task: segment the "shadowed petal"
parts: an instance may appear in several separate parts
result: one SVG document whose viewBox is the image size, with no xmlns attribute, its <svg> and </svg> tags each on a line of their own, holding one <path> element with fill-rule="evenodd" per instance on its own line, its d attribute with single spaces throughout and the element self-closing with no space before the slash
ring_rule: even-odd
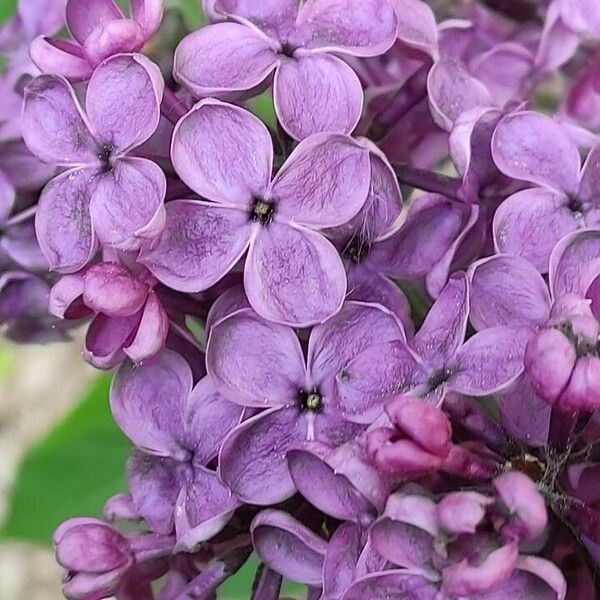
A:
<svg viewBox="0 0 600 600">
<path fill-rule="evenodd" d="M 228 96 L 231 92 L 250 90 L 263 82 L 277 64 L 278 60 L 274 42 L 253 28 L 237 23 L 218 23 L 198 30 L 184 38 L 175 51 L 174 75 L 177 80 L 196 97 L 200 98 L 210 96 Z"/>
<path fill-rule="evenodd" d="M 299 327 L 303 327 L 322 322 L 334 314 L 341 308 L 346 291 L 346 278 L 343 264 L 333 245 L 321 235 L 306 228 L 294 227 L 274 222 L 267 230 L 261 231 L 251 244 L 245 266 L 244 277 L 245 290 L 252 307 L 263 317 L 273 321 Z"/>
<path fill-rule="evenodd" d="M 551 299 L 547 286 L 541 275 L 529 262 L 518 256 L 497 255 L 493 257 L 483 259 L 473 264 L 469 270 L 469 278 L 471 283 L 470 304 L 470 320 L 476 330 L 503 325 L 543 325 L 549 317 Z"/>
<path fill-rule="evenodd" d="M 186 361 L 172 351 L 166 350 L 138 367 L 129 362 L 123 364 L 114 378 L 110 394 L 110 402 L 113 415 L 119 426 L 130 439 L 141 449 L 158 456 L 182 457 L 182 450 L 178 442 L 183 436 L 182 413 L 184 405 L 192 389 L 192 373 Z M 183 457 L 188 456 L 184 450 Z"/>
<path fill-rule="evenodd" d="M 368 151 L 348 136 L 323 134 L 314 136 L 300 143 L 280 170 L 273 182 L 270 194 L 276 202 L 276 215 L 286 220 L 308 226 L 321 227 L 330 227 L 344 223 L 356 215 L 366 202 L 370 187 L 371 171 Z"/>
<path fill-rule="evenodd" d="M 456 356 L 457 372 L 448 383 L 454 391 L 474 396 L 482 396 L 497 392 L 511 384 L 523 371 L 523 357 L 526 345 L 531 335 L 531 330 L 521 327 L 496 327 L 483 330 L 472 337 L 463 345 Z"/>
<path fill-rule="evenodd" d="M 133 337 L 140 320 L 140 313 L 122 317 L 111 317 L 101 314 L 96 315 L 89 327 L 86 334 L 85 345 L 83 353 L 84 359 L 99 369 L 110 369 L 116 366 L 125 359 L 123 348 Z"/>
<path fill-rule="evenodd" d="M 49 264 L 50 268 L 65 273 L 75 272 L 85 265 L 92 257 L 96 250 L 96 239 L 92 227 L 89 209 L 90 198 L 95 186 L 95 169 L 75 169 L 65 172 L 48 183 L 41 194 L 35 218 L 35 228 L 40 247 Z"/>
<path fill-rule="evenodd" d="M 327 546 L 325 542 L 304 525 L 286 513 L 274 510 L 266 510 L 258 514 L 252 523 L 251 528 L 253 543 L 257 553 L 263 562 L 268 566 L 290 580 L 314 586 L 321 585 L 323 564 Z"/>
<path fill-rule="evenodd" d="M 566 206 L 566 198 L 551 191 L 540 188 L 534 188 L 518 192 L 507 198 L 497 210 L 494 216 L 493 226 L 495 246 L 499 253 L 517 255 L 529 261 L 539 272 L 547 272 L 550 255 L 555 245 L 566 235 L 578 229 L 579 225 L 577 218 Z M 539 223 L 544 223 L 544 227 L 539 227 Z"/>
<path fill-rule="evenodd" d="M 110 146 L 114 153 L 123 153 L 147 140 L 157 128 L 160 118 L 160 105 L 163 93 L 164 83 L 158 67 L 144 56 L 136 55 L 119 55 L 108 59 L 97 68 L 90 80 L 86 94 L 86 110 L 92 127 L 98 138 Z"/>
<path fill-rule="evenodd" d="M 274 97 L 277 114 L 284 129 L 296 140 L 302 140 L 315 133 L 330 132 L 348 134 L 354 130 L 361 116 L 363 104 L 363 90 L 359 79 L 352 69 L 340 59 L 334 56 L 319 53 L 303 55 L 283 61 L 276 72 L 274 80 Z"/>
<path fill-rule="evenodd" d="M 391 3 L 386 0 L 364 0 L 357 2 L 350 0 L 307 0 L 300 10 L 297 21 L 298 27 L 308 35 L 309 41 L 305 46 L 318 49 L 351 54 L 355 56 L 378 56 L 391 47 L 395 40 L 397 31 L 397 19 Z"/>
<path fill-rule="evenodd" d="M 174 167 L 187 185 L 203 197 L 222 203 L 249 208 L 253 196 L 265 196 L 271 176 L 273 153 L 270 135 L 264 124 L 256 117 L 244 109 L 212 99 L 200 101 L 179 123 L 174 130 L 171 154 Z"/>
<path fill-rule="evenodd" d="M 469 288 L 467 279 L 464 273 L 453 276 L 429 311 L 422 326 L 415 336 L 412 346 L 422 359 L 432 368 L 441 368 L 452 359 L 464 341 L 469 313 Z"/>
<path fill-rule="evenodd" d="M 212 203 L 188 200 L 176 200 L 166 204 L 166 222 L 164 230 L 153 244 L 141 250 L 138 261 L 147 267 L 159 280 L 175 290 L 191 292 L 208 289 L 227 274 L 244 253 L 247 247 L 251 232 L 247 217 L 243 212 L 221 207 Z"/>
<path fill-rule="evenodd" d="M 207 369 L 216 388 L 230 401 L 249 406 L 264 407 L 288 404 L 294 402 L 305 381 L 303 354 L 297 336 L 291 328 L 265 321 L 250 309 L 244 309 L 230 316 L 213 326 L 207 348 Z"/>
<path fill-rule="evenodd" d="M 91 164 L 99 164 L 98 154 L 99 150 L 98 144 L 90 132 L 89 126 L 79 106 L 72 88 L 63 78 L 50 75 L 43 75 L 33 80 L 26 88 L 23 109 L 23 137 L 30 150 L 43 161 L 60 165 Z"/>
<path fill-rule="evenodd" d="M 164 227 L 166 217 L 163 202 L 166 192 L 166 177 L 157 164 L 144 158 L 125 158 L 117 161 L 111 171 L 96 175 L 95 186 L 90 203 L 90 212 L 95 232 L 102 243 L 124 250 L 138 249 L 143 240 L 156 237 Z"/>
<path fill-rule="evenodd" d="M 568 194 L 576 194 L 579 186 L 580 155 L 576 146 L 567 135 L 559 123 L 549 117 L 537 112 L 526 111 L 505 116 L 497 126 L 492 139 L 492 154 L 497 166 L 503 173 L 512 178 L 526 181 Z"/>
<path fill-rule="evenodd" d="M 341 600 L 398 600 L 439 600 L 439 591 L 436 585 L 430 582 L 421 575 L 407 570 L 392 570 L 373 573 L 359 579 L 351 586 L 343 596 Z"/>
</svg>

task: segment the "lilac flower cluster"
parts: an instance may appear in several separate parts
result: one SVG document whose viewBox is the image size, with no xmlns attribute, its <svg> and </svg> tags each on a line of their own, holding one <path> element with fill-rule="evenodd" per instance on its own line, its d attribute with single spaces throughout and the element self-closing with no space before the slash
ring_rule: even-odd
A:
<svg viewBox="0 0 600 600">
<path fill-rule="evenodd" d="M 447 1 L 397 0 L 203 0 L 208 24 L 176 41 L 166 21 L 177 8 L 158 0 L 131 0 L 127 17 L 112 0 L 21 0 L 18 15 L 0 31 L 0 50 L 8 57 L 0 88 L 0 326 L 12 340 L 37 341 L 65 338 L 74 326 L 87 326 L 83 358 L 99 369 L 117 368 L 109 399 L 115 421 L 133 445 L 127 468 L 128 491 L 108 500 L 103 518 L 74 518 L 55 532 L 56 558 L 65 570 L 64 593 L 71 600 L 211 600 L 222 583 L 250 560 L 259 562 L 249 599 L 278 600 L 284 579 L 306 585 L 309 600 L 584 600 L 600 596 L 600 6 L 596 0 Z M 255 98 L 273 102 L 273 120 L 258 118 Z M 57 32 L 65 23 L 72 39 Z"/>
</svg>

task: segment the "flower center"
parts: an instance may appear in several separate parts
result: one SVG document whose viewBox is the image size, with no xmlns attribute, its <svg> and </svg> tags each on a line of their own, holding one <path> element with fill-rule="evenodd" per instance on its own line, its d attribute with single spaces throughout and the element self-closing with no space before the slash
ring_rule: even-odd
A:
<svg viewBox="0 0 600 600">
<path fill-rule="evenodd" d="M 527 453 L 524 453 L 510 460 L 511 468 L 521 472 L 529 476 L 534 482 L 539 482 L 543 479 L 546 472 L 546 465 L 537 457 Z"/>
<path fill-rule="evenodd" d="M 435 390 L 443 384 L 447 382 L 454 374 L 454 370 L 446 368 L 442 368 L 434 372 L 429 378 L 427 382 L 428 387 L 428 391 L 431 392 Z"/>
<path fill-rule="evenodd" d="M 359 263 L 368 255 L 370 249 L 370 245 L 359 237 L 355 237 L 347 244 L 342 253 L 349 258 L 352 262 Z"/>
<path fill-rule="evenodd" d="M 113 147 L 109 144 L 103 144 L 100 149 L 98 155 L 101 164 L 101 168 L 103 172 L 108 172 L 112 170 L 111 158 Z"/>
<path fill-rule="evenodd" d="M 281 54 L 289 58 L 292 58 L 294 53 L 296 49 L 297 48 L 288 42 L 286 42 L 281 44 L 281 47 L 279 51 L 280 53 Z"/>
<path fill-rule="evenodd" d="M 317 413 L 321 412 L 323 405 L 323 401 L 322 396 L 318 388 L 314 387 L 311 391 L 300 390 L 298 397 L 298 403 L 301 411 Z"/>
<path fill-rule="evenodd" d="M 575 217 L 579 217 L 583 216 L 583 205 L 582 200 L 575 196 L 570 196 L 569 201 L 567 205 L 568 209 L 573 213 Z"/>
<path fill-rule="evenodd" d="M 264 226 L 270 225 L 273 219 L 275 210 L 275 206 L 273 202 L 266 201 L 265 199 L 258 197 L 254 197 L 250 209 L 250 220 L 259 223 Z"/>
</svg>

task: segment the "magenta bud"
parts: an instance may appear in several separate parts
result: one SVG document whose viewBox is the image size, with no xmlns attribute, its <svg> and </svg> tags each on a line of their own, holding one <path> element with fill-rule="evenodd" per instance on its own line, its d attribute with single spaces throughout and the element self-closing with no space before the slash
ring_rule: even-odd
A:
<svg viewBox="0 0 600 600">
<path fill-rule="evenodd" d="M 484 518 L 486 513 L 486 507 L 494 502 L 494 500 L 476 492 L 468 492 L 456 492 L 447 494 L 440 502 L 437 506 L 437 516 L 440 526 L 448 532 L 453 534 L 470 533 L 475 533 L 477 527 Z"/>
<path fill-rule="evenodd" d="M 597 410 L 600 406 L 600 358 L 593 356 L 583 356 L 577 360 L 570 379 L 566 388 L 561 395 L 558 402 L 559 406 L 565 410 L 575 410 L 592 411 Z"/>
<path fill-rule="evenodd" d="M 524 364 L 533 386 L 538 395 L 551 404 L 555 403 L 567 385 L 577 358 L 574 346 L 560 331 L 550 328 L 545 328 L 532 337 L 527 345 L 524 358 Z"/>
<path fill-rule="evenodd" d="M 449 419 L 439 408 L 426 403 L 422 400 L 406 396 L 400 396 L 390 400 L 386 406 L 386 412 L 396 427 L 426 451 L 442 458 L 446 457 L 450 451 L 452 431 Z"/>
</svg>

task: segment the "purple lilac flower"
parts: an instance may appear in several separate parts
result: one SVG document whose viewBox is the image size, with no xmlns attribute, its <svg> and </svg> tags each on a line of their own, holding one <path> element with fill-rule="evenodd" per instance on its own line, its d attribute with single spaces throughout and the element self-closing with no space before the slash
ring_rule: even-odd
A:
<svg viewBox="0 0 600 600">
<path fill-rule="evenodd" d="M 319 132 L 350 133 L 358 123 L 362 110 L 363 94 L 359 79 L 348 65 L 337 54 L 363 57 L 381 54 L 391 47 L 396 37 L 397 21 L 392 5 L 388 0 L 365 0 L 359 3 L 348 0 L 311 0 L 301 3 L 296 0 L 279 0 L 256 4 L 235 0 L 207 0 L 204 4 L 206 12 L 215 20 L 228 20 L 207 27 L 193 33 L 183 40 L 175 53 L 174 77 L 198 99 L 209 96 L 230 99 L 258 88 L 274 72 L 273 82 L 275 106 L 281 125 L 294 138 L 300 140 Z"/>
<path fill-rule="evenodd" d="M 96 67 L 106 59 L 117 54 L 139 52 L 147 41 L 157 30 L 162 20 L 164 7 L 163 0 L 131 0 L 131 18 L 126 18 L 113 0 L 66 0 L 66 16 L 67 26 L 75 41 L 40 36 L 33 40 L 30 49 L 32 59 L 42 72 L 64 77 L 71 81 L 82 81 L 90 79 Z"/>
<path fill-rule="evenodd" d="M 285 451 L 301 441 L 318 441 L 334 448 L 353 438 L 362 428 L 343 419 L 335 405 L 332 390 L 335 375 L 356 356 L 360 356 L 370 347 L 385 340 L 404 339 L 405 334 L 401 324 L 390 312 L 377 305 L 348 302 L 339 314 L 311 331 L 306 360 L 296 333 L 290 328 L 263 320 L 250 309 L 239 310 L 212 326 L 207 349 L 207 369 L 215 387 L 226 398 L 243 406 L 267 409 L 235 428 L 225 440 L 220 452 L 219 475 L 241 501 L 264 505 L 280 502 L 294 493 L 295 487 L 285 462 Z"/>
<path fill-rule="evenodd" d="M 165 216 L 163 203 L 166 187 L 165 177 L 158 165 L 146 159 L 128 155 L 150 137 L 158 125 L 163 82 L 157 67 L 141 55 L 119 55 L 104 62 L 95 70 L 87 88 L 86 101 L 87 115 L 82 112 L 72 87 L 61 77 L 46 74 L 37 78 L 27 87 L 23 115 L 24 138 L 30 150 L 40 159 L 51 164 L 67 167 L 66 171 L 49 182 L 42 192 L 36 215 L 36 231 L 40 245 L 52 269 L 65 273 L 77 271 L 91 260 L 99 244 L 127 250 L 138 248 L 143 239 L 154 236 L 162 230 Z"/>
<path fill-rule="evenodd" d="M 184 291 L 206 290 L 228 273 L 248 249 L 244 272 L 245 291 L 252 306 L 259 314 L 273 321 L 301 326 L 322 322 L 340 309 L 346 293 L 346 282 L 343 265 L 336 250 L 326 238 L 314 230 L 343 224 L 354 216 L 366 202 L 371 176 L 368 150 L 348 136 L 319 134 L 305 140 L 296 148 L 274 179 L 271 175 L 273 159 L 272 142 L 267 129 L 257 118 L 239 107 L 209 99 L 200 102 L 176 127 L 172 145 L 172 161 L 182 180 L 197 193 L 213 201 L 179 200 L 168 203 L 166 228 L 156 242 L 142 249 L 139 260 L 161 281 L 170 287 Z"/>
</svg>

